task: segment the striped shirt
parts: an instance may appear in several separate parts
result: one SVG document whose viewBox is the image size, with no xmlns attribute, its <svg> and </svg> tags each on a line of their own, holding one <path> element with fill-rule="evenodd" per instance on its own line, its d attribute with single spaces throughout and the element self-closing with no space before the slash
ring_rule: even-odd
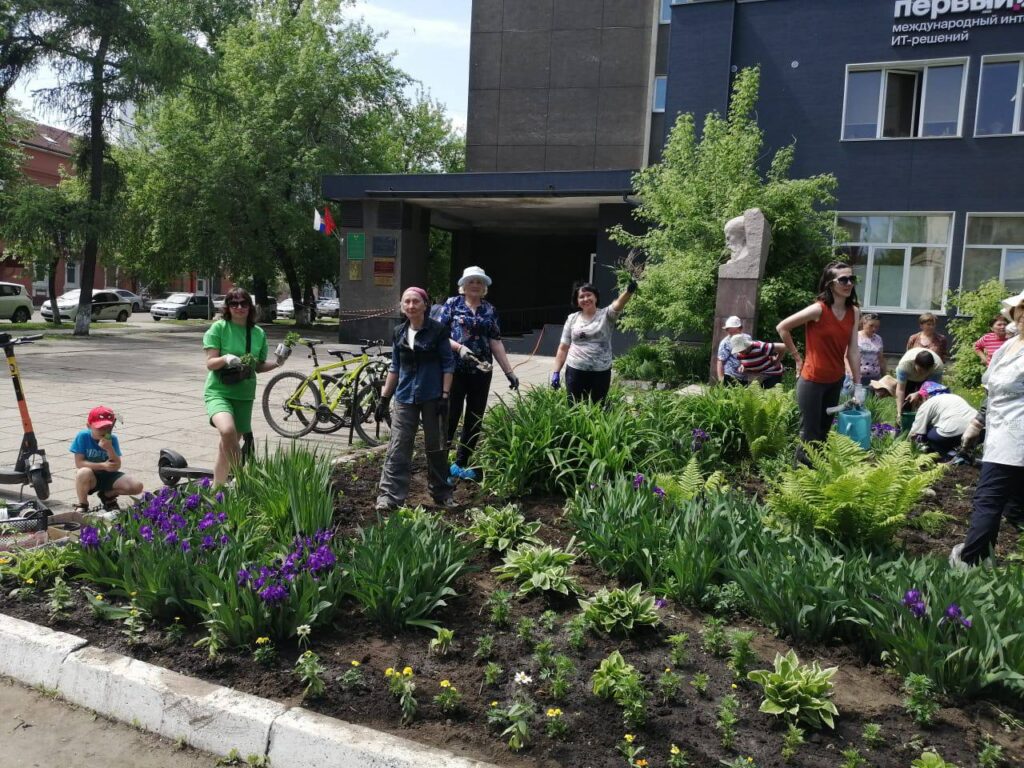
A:
<svg viewBox="0 0 1024 768">
<path fill-rule="evenodd" d="M 743 372 L 749 376 L 780 376 L 783 372 L 783 367 L 776 355 L 772 344 L 760 341 L 753 341 L 745 351 L 736 355 L 740 362 Z"/>
<path fill-rule="evenodd" d="M 997 350 L 1007 341 L 1009 337 L 1000 338 L 993 332 L 989 332 L 982 336 L 974 345 L 974 350 L 985 353 L 986 359 L 986 364 L 990 364 L 992 357 Z"/>
</svg>

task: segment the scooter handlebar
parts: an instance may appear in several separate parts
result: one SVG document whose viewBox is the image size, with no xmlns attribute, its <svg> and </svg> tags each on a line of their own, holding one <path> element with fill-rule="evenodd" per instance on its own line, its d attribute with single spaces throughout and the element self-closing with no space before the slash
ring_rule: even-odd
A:
<svg viewBox="0 0 1024 768">
<path fill-rule="evenodd" d="M 43 334 L 31 334 L 33 335 L 23 336 L 18 338 L 14 340 L 14 343 L 29 343 L 43 339 Z"/>
</svg>

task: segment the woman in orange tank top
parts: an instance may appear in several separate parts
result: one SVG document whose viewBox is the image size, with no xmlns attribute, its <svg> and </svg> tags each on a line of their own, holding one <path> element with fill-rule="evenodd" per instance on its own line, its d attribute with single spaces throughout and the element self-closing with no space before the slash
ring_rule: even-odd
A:
<svg viewBox="0 0 1024 768">
<path fill-rule="evenodd" d="M 834 419 L 826 410 L 838 404 L 848 361 L 851 370 L 858 371 L 860 364 L 857 336 L 860 310 L 855 288 L 856 278 L 849 264 L 834 261 L 826 267 L 819 282 L 819 291 L 816 302 L 778 323 L 777 331 L 796 362 L 797 375 L 796 398 L 801 417 L 801 439 L 804 443 L 825 441 Z M 792 331 L 802 326 L 806 327 L 806 357 L 802 358 L 792 338 Z M 806 463 L 807 458 L 802 445 L 797 452 L 797 459 Z"/>
</svg>

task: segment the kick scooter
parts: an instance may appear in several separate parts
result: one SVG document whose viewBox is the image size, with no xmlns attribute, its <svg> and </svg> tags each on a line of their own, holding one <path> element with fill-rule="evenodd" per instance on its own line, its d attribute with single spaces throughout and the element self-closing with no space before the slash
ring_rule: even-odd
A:
<svg viewBox="0 0 1024 768">
<path fill-rule="evenodd" d="M 27 406 L 15 356 L 15 346 L 31 343 L 42 338 L 41 334 L 13 338 L 9 333 L 0 333 L 0 345 L 3 349 L 14 388 L 23 428 L 23 438 L 14 467 L 0 467 L 0 484 L 31 485 L 38 499 L 45 500 L 49 497 L 49 485 L 52 479 L 45 451 L 39 448 Z"/>
</svg>

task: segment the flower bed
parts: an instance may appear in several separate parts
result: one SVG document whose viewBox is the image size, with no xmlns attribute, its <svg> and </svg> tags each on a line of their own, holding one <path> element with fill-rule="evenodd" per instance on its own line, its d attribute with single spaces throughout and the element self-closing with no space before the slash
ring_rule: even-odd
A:
<svg viewBox="0 0 1024 768">
<path fill-rule="evenodd" d="M 248 467 L 234 490 L 221 499 L 203 488 L 153 497 L 116 528 L 84 536 L 83 547 L 4 565 L 4 611 L 86 636 L 148 661 L 507 765 L 623 766 L 784 765 L 784 749 L 792 765 L 908 766 L 930 747 L 954 765 L 976 765 L 989 735 L 1009 765 L 1022 759 L 1020 685 L 1013 673 L 1022 667 L 1020 570 L 950 572 L 944 562 L 946 542 L 934 517 L 931 531 L 900 526 L 896 541 L 911 539 L 918 554 L 939 546 L 941 558 L 903 556 L 871 535 L 856 545 L 840 540 L 857 526 L 820 535 L 727 488 L 760 471 L 768 498 L 785 490 L 766 469 L 782 470 L 783 440 L 754 442 L 742 429 L 726 432 L 733 400 L 712 403 L 718 417 L 699 422 L 694 402 L 681 415 L 668 399 L 652 407 L 687 437 L 681 456 L 658 451 L 654 421 L 623 441 L 632 453 L 587 463 L 585 441 L 559 438 L 540 459 L 513 457 L 524 476 L 573 490 L 567 496 L 527 496 L 515 511 L 476 487 L 457 489 L 458 501 L 481 512 L 434 514 L 410 509 L 379 522 L 371 510 L 380 468 L 377 457 L 345 468 L 333 479 L 334 497 L 320 463 L 299 456 L 274 455 Z M 592 437 L 639 422 L 628 409 L 590 427 Z M 972 475 L 960 470 L 937 481 L 953 497 Z M 797 700 L 781 699 L 779 677 L 801 681 Z M 74 568 L 87 574 L 87 591 L 68 586 Z M 412 501 L 427 500 L 419 463 Z M 915 525 L 930 506 L 927 497 L 909 512 Z M 964 515 L 962 499 L 942 506 L 948 514 Z M 569 451 L 568 472 L 551 465 Z M 556 480 L 542 481 L 538 459 Z M 757 412 L 742 417 L 757 431 Z M 963 707 L 932 712 L 933 703 Z M 801 663 L 784 659 L 794 647 Z M 626 469 L 636 461 L 645 477 Z"/>
</svg>

